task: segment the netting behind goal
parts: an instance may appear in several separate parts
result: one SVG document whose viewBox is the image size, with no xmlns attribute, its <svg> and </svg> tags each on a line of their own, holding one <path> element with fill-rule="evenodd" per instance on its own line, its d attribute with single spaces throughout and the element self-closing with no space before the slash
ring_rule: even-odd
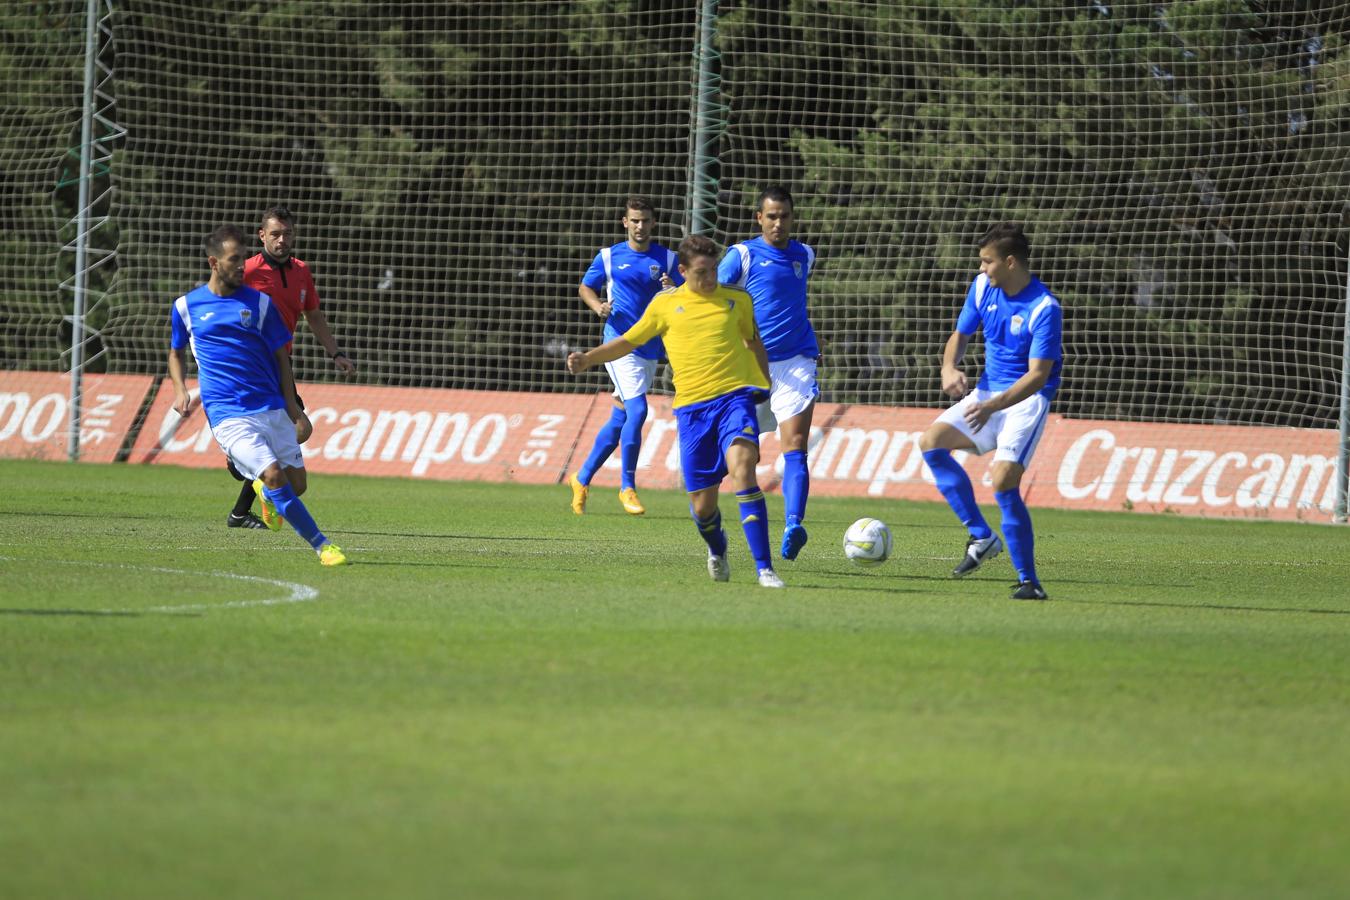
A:
<svg viewBox="0 0 1350 900">
<path fill-rule="evenodd" d="M 716 239 L 724 244 L 754 233 L 750 207 L 761 186 L 783 182 L 798 198 L 798 235 L 819 251 L 811 308 L 823 344 L 826 399 L 888 405 L 938 406 L 937 359 L 975 265 L 975 240 L 993 220 L 1027 224 L 1035 269 L 1064 301 L 1069 365 L 1056 409 L 1067 416 L 1332 427 L 1335 422 L 1345 298 L 1350 9 L 1344 3 L 1196 0 L 1164 2 L 943 0 L 908 2 L 720 2 L 717 61 L 727 115 L 720 141 Z M 576 296 L 576 285 L 598 247 L 621 240 L 621 203 L 629 192 L 649 195 L 659 211 L 658 240 L 677 243 L 686 222 L 698 2 L 391 2 L 238 4 L 226 15 L 180 0 L 125 0 L 111 20 L 117 115 L 128 133 L 111 168 L 118 253 L 98 364 L 113 372 L 162 372 L 169 301 L 206 276 L 200 238 L 226 220 L 253 228 L 263 207 L 282 202 L 298 212 L 299 255 L 313 264 L 331 325 L 371 385 L 576 392 L 602 388 L 603 374 L 572 379 L 561 368 L 565 349 L 597 343 L 601 329 Z M 29 85 L 7 104 L 0 144 L 7 232 L 0 246 L 6 308 L 21 298 L 26 313 L 3 321 L 5 365 L 60 367 L 60 295 L 43 277 L 59 241 L 48 219 L 78 104 L 82 3 L 49 3 L 61 26 L 6 12 L 5 82 Z M 302 380 L 332 379 L 331 369 L 302 325 L 295 358 Z"/>
</svg>

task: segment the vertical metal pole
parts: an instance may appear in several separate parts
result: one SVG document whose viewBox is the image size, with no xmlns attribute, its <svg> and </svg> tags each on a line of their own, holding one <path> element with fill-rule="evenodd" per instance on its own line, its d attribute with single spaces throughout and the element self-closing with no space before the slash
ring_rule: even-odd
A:
<svg viewBox="0 0 1350 900">
<path fill-rule="evenodd" d="M 720 105 L 720 76 L 716 69 L 717 52 L 715 46 L 717 0 L 703 0 L 699 22 L 699 32 L 695 52 L 697 68 L 695 117 L 690 175 L 689 223 L 688 234 L 709 234 L 716 220 L 717 176 L 716 170 L 718 138 L 721 124 L 716 116 Z"/>
<path fill-rule="evenodd" d="M 97 0 L 87 0 L 83 107 L 81 137 L 74 281 L 74 301 L 71 319 L 72 328 L 71 379 L 69 410 L 68 456 L 72 462 L 79 459 L 82 397 L 82 381 L 85 309 L 88 274 L 86 269 L 89 221 L 89 196 L 90 190 L 97 45 Z"/>
<path fill-rule="evenodd" d="M 1339 420 L 1339 432 L 1340 442 L 1338 459 L 1336 500 L 1333 521 L 1344 524 L 1347 520 L 1347 508 L 1350 491 L 1350 248 L 1347 248 L 1346 271 L 1346 304 L 1343 333 L 1343 358 Z"/>
</svg>

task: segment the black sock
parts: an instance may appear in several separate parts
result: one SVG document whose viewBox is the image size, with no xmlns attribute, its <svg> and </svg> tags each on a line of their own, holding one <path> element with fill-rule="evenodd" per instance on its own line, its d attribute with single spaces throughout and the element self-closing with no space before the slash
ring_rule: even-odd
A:
<svg viewBox="0 0 1350 900">
<path fill-rule="evenodd" d="M 247 514 L 251 509 L 255 498 L 255 493 L 252 483 L 245 482 L 242 486 L 234 507 L 232 511 L 232 516 L 236 518 L 241 518 Z"/>
</svg>

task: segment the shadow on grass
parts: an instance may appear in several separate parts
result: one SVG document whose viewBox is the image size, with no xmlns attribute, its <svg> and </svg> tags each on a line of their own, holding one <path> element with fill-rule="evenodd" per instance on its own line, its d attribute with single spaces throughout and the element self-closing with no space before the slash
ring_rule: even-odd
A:
<svg viewBox="0 0 1350 900">
<path fill-rule="evenodd" d="M 203 616 L 201 612 L 147 611 L 143 612 L 123 610 L 44 609 L 0 608 L 0 615 L 27 616 L 85 617 L 133 618 L 152 616 L 163 616 L 199 618 Z"/>
<path fill-rule="evenodd" d="M 1271 607 L 1208 603 L 1181 603 L 1157 601 L 1109 600 L 1086 600 L 1067 598 L 1058 602 L 1090 606 L 1116 606 L 1149 607 L 1201 610 L 1320 615 L 1350 615 L 1350 610 L 1338 609 L 1295 607 Z M 1054 597 L 1049 602 L 1057 602 Z"/>
<path fill-rule="evenodd" d="M 418 532 L 414 533 L 406 532 L 370 531 L 347 529 L 330 529 L 326 534 L 381 537 L 471 540 L 511 542 L 552 543 L 595 543 L 593 538 L 550 537 L 535 535 L 494 535 Z"/>
</svg>

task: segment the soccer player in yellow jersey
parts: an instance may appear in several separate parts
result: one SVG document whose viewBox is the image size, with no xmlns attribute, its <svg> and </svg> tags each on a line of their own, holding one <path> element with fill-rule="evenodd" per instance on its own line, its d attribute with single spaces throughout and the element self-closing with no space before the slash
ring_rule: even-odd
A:
<svg viewBox="0 0 1350 900">
<path fill-rule="evenodd" d="M 662 337 L 673 374 L 675 396 L 672 405 L 677 421 L 683 471 L 692 516 L 709 551 L 707 566 L 713 581 L 726 582 L 731 576 L 726 558 L 727 542 L 718 503 L 719 486 L 729 473 L 739 501 L 741 524 L 757 567 L 760 586 L 778 588 L 785 586 L 772 567 L 766 502 L 755 478 L 759 456 L 756 402 L 768 396 L 768 360 L 757 331 L 750 296 L 743 290 L 717 283 L 717 246 L 707 237 L 696 235 L 686 238 L 678 248 L 679 269 L 685 284 L 656 294 L 642 317 L 621 336 L 583 353 L 573 352 L 567 359 L 567 369 L 574 374 L 622 357 L 653 338 Z"/>
</svg>

